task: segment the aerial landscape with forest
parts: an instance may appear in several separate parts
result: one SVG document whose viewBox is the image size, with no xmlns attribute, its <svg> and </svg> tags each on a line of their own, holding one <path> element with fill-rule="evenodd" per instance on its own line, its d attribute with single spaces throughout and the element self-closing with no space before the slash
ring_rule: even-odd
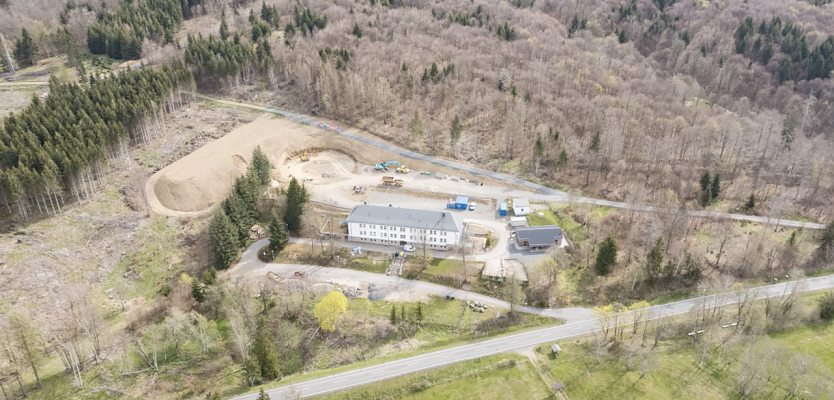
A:
<svg viewBox="0 0 834 400">
<path fill-rule="evenodd" d="M 834 1 L 819 0 L 0 0 L 0 400 L 24 399 L 562 399 L 834 399 Z"/>
</svg>

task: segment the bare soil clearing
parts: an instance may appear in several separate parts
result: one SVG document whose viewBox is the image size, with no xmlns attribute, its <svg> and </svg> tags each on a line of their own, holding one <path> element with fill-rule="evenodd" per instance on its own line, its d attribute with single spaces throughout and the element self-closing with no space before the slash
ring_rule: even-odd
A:
<svg viewBox="0 0 834 400">
<path fill-rule="evenodd" d="M 328 131 L 282 118 L 264 114 L 256 120 L 201 148 L 159 171 L 147 181 L 145 188 L 151 209 L 156 213 L 172 216 L 197 216 L 206 214 L 227 195 L 235 179 L 245 171 L 254 148 L 260 146 L 276 168 L 273 172 L 273 180 L 286 183 L 291 175 L 301 179 L 311 178 L 314 198 L 323 203 L 351 204 L 360 199 L 353 195 L 353 186 L 374 187 L 379 186 L 382 173 L 374 170 L 373 164 L 402 158 L 394 152 L 365 144 Z M 424 170 L 469 178 L 474 178 L 457 170 L 439 166 L 427 161 L 409 160 L 410 174 L 398 176 L 410 181 L 419 181 L 423 184 L 415 184 L 414 189 L 443 193 L 455 193 L 464 190 L 460 185 L 475 185 L 461 181 L 437 180 L 432 176 L 419 175 Z M 297 157 L 308 147 L 317 151 L 309 162 L 300 162 Z M 384 174 L 396 174 L 391 169 Z"/>
<path fill-rule="evenodd" d="M 142 249 L 154 246 L 156 239 L 145 209 L 141 188 L 153 171 L 173 162 L 194 149 L 231 131 L 236 125 L 253 120 L 259 113 L 234 107 L 217 106 L 209 103 L 197 103 L 166 116 L 167 136 L 150 144 L 131 148 L 131 155 L 134 162 L 130 170 L 112 168 L 105 179 L 99 182 L 96 195 L 87 203 L 68 203 L 60 215 L 40 215 L 39 219 L 23 224 L 10 217 L 5 207 L 0 210 L 0 314 L 16 308 L 26 310 L 36 323 L 51 326 L 66 314 L 69 293 L 74 292 L 87 293 L 108 311 L 122 310 L 118 300 L 120 294 L 134 295 L 143 287 L 152 288 L 153 284 L 136 273 L 149 271 L 147 264 L 126 261 L 143 259 Z M 201 249 L 201 224 L 161 217 L 162 223 L 171 234 L 172 252 L 167 258 L 152 254 L 147 258 L 160 258 L 163 267 L 157 278 L 164 281 L 181 272 L 189 272 L 196 265 L 205 263 Z M 15 95 L 28 102 L 35 89 L 20 90 L 0 89 L 0 104 L 7 106 L 2 100 Z M 181 264 L 176 260 L 189 260 Z M 176 270 L 168 265 L 177 265 Z"/>
</svg>

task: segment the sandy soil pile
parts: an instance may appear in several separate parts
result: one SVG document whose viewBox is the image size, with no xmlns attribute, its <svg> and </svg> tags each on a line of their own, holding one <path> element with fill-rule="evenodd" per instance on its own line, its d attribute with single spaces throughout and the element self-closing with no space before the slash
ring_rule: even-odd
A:
<svg viewBox="0 0 834 400">
<path fill-rule="evenodd" d="M 348 154 L 361 164 L 371 165 L 383 161 L 402 159 L 396 153 L 350 139 L 312 126 L 301 124 L 269 114 L 264 114 L 251 123 L 240 127 L 225 136 L 206 145 L 157 172 L 146 182 L 145 189 L 149 205 L 155 213 L 176 216 L 195 216 L 207 213 L 227 195 L 236 177 L 245 172 L 253 150 L 259 144 L 276 168 L 273 172 L 273 178 L 281 182 L 286 182 L 291 171 L 285 163 L 288 156 L 302 152 L 307 147 L 312 147 L 321 151 L 334 150 Z M 425 170 L 467 176 L 460 171 L 443 168 L 426 161 L 408 160 L 408 166 L 416 171 Z M 339 176 L 349 172 L 352 163 L 343 163 L 334 156 L 333 164 L 349 164 L 345 170 L 331 171 Z M 316 165 L 311 163 L 307 168 L 315 169 Z"/>
</svg>

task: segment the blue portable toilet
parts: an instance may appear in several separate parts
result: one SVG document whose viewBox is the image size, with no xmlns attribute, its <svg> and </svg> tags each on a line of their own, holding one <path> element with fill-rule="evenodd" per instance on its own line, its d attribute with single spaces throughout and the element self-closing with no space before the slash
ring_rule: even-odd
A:
<svg viewBox="0 0 834 400">
<path fill-rule="evenodd" d="M 503 202 L 501 203 L 500 204 L 500 208 L 499 212 L 500 216 L 506 216 L 507 214 L 507 203 Z"/>
<path fill-rule="evenodd" d="M 462 196 L 457 196 L 456 200 L 455 201 L 455 209 L 467 210 L 468 206 L 468 197 Z"/>
</svg>

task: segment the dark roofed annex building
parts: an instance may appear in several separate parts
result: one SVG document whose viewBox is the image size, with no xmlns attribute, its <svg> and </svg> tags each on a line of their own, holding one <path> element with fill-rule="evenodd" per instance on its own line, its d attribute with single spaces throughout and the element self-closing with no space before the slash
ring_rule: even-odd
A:
<svg viewBox="0 0 834 400">
<path fill-rule="evenodd" d="M 562 230 L 559 226 L 553 225 L 545 225 L 543 226 L 518 227 L 514 230 L 516 238 L 517 244 L 520 247 L 526 248 L 532 251 L 545 251 L 552 246 L 561 246 L 564 239 Z"/>
</svg>

